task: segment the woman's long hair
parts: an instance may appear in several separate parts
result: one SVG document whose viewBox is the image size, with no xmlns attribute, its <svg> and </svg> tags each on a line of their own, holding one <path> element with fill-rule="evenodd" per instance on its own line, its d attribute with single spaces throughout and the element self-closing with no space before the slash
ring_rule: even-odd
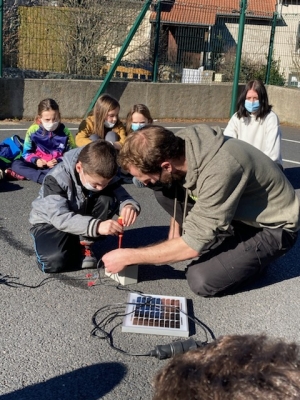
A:
<svg viewBox="0 0 300 400">
<path fill-rule="evenodd" d="M 257 92 L 260 105 L 258 110 L 255 115 L 256 115 L 256 119 L 260 118 L 262 119 L 271 112 L 272 107 L 269 103 L 267 92 L 265 86 L 261 80 L 250 80 L 246 85 L 238 100 L 237 105 L 237 115 L 240 120 L 243 117 L 249 117 L 250 113 L 246 110 L 245 106 L 245 102 L 248 91 L 252 89 Z"/>
</svg>

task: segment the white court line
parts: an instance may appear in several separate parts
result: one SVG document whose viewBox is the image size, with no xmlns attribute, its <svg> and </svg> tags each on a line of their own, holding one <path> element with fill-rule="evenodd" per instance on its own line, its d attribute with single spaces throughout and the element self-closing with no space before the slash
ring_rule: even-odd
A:
<svg viewBox="0 0 300 400">
<path fill-rule="evenodd" d="M 0 129 L 0 131 L 26 131 L 29 129 L 27 128 L 18 128 L 20 129 L 14 128 L 10 128 L 8 129 Z M 74 128 L 73 129 L 72 127 L 67 129 L 71 130 L 78 130 L 78 128 Z"/>
<path fill-rule="evenodd" d="M 7 129 L 0 129 L 0 131 L 27 131 L 28 128 L 19 128 L 21 129 L 14 128 L 11 128 Z M 291 160 L 283 159 L 284 162 L 286 162 L 294 164 L 300 165 L 300 162 L 295 161 Z M 300 145 L 300 141 L 291 140 L 287 139 L 281 139 L 284 141 L 296 143 L 299 143 Z M 166 127 L 166 129 L 180 129 L 185 127 Z M 73 130 L 74 131 L 78 130 L 78 128 L 69 128 L 69 130 Z"/>
<path fill-rule="evenodd" d="M 28 128 L 10 128 L 8 129 L 0 129 L 0 131 L 27 131 Z M 167 129 L 180 129 L 185 127 L 164 127 Z M 78 128 L 72 127 L 68 127 L 69 130 L 76 131 L 78 130 Z"/>
<path fill-rule="evenodd" d="M 290 160 L 284 159 L 282 160 L 285 162 L 286 162 L 300 165 L 300 162 Z"/>
<path fill-rule="evenodd" d="M 6 129 L 0 128 L 0 131 L 27 131 L 28 128 L 8 128 Z M 183 126 L 177 126 L 179 127 L 173 126 L 167 126 L 166 129 L 179 129 L 186 128 Z M 295 140 L 287 139 L 282 138 L 282 141 L 290 142 L 295 143 L 299 143 L 300 145 L 300 141 Z M 78 128 L 74 127 L 70 127 L 67 129 L 74 131 L 78 130 Z"/>
<path fill-rule="evenodd" d="M 283 141 L 291 142 L 296 143 L 300 143 L 300 141 L 292 140 L 288 139 L 284 139 L 282 138 Z"/>
</svg>

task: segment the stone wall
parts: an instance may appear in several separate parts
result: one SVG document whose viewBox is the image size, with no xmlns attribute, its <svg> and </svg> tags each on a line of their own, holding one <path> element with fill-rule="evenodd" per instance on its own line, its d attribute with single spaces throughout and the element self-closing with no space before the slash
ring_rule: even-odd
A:
<svg viewBox="0 0 300 400">
<path fill-rule="evenodd" d="M 124 118 L 132 105 L 136 103 L 143 103 L 148 106 L 154 119 L 228 119 L 230 111 L 232 84 L 228 83 L 197 84 L 121 82 L 111 82 L 106 91 L 119 100 L 121 107 L 120 117 Z M 83 117 L 102 82 L 100 81 L 72 80 L 60 79 L 40 79 L 0 78 L 0 119 L 10 118 L 27 119 L 32 119 L 36 114 L 38 102 L 43 99 L 49 97 L 53 98 L 58 102 L 63 119 L 79 119 Z M 299 89 L 268 86 L 269 100 L 282 123 L 289 123 L 293 125 L 300 125 L 299 115 L 300 93 Z M 243 89 L 244 85 L 240 85 L 239 91 Z"/>
</svg>

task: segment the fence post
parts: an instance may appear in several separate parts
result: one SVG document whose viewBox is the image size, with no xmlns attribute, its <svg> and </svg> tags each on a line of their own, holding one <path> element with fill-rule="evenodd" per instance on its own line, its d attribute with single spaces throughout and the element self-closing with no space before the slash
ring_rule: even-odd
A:
<svg viewBox="0 0 300 400">
<path fill-rule="evenodd" d="M 96 102 L 100 95 L 104 92 L 110 81 L 114 73 L 131 41 L 133 37 L 141 23 L 150 5 L 152 0 L 147 0 L 144 5 L 141 11 L 129 32 L 116 58 L 108 72 L 105 78 L 99 88 L 96 94 L 92 100 L 83 118 L 85 118 L 93 108 Z"/>
<path fill-rule="evenodd" d="M 0 0 L 0 78 L 4 77 L 3 76 L 3 19 L 4 21 L 3 16 L 4 11 L 3 4 L 3 0 Z"/>
<path fill-rule="evenodd" d="M 277 21 L 277 12 L 274 12 L 273 17 L 271 31 L 270 36 L 269 49 L 268 53 L 267 64 L 265 80 L 265 84 L 269 84 L 270 74 L 273 56 L 273 46 L 274 42 L 275 32 Z"/>
<path fill-rule="evenodd" d="M 161 8 L 161 0 L 158 0 L 157 4 L 156 13 L 156 18 L 155 37 L 154 55 L 153 62 L 152 82 L 157 82 L 158 68 L 159 48 L 160 32 L 160 28 Z"/>
<path fill-rule="evenodd" d="M 245 21 L 245 17 L 247 6 L 247 0 L 241 0 L 240 7 L 240 15 L 239 24 L 238 39 L 235 66 L 234 77 L 232 93 L 230 113 L 230 118 L 235 112 L 237 98 L 240 71 L 240 65 L 242 50 L 243 40 Z"/>
</svg>

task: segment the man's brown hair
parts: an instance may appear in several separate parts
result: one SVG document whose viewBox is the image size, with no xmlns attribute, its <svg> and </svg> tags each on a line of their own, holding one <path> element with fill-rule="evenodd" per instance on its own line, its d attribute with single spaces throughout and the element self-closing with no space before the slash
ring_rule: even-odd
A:
<svg viewBox="0 0 300 400">
<path fill-rule="evenodd" d="M 204 347 L 176 356 L 159 372 L 154 381 L 155 391 L 153 400 L 273 400 L 283 400 L 300 399 L 300 363 L 299 346 L 294 343 L 287 343 L 282 340 L 270 339 L 263 335 L 234 335 L 222 337 Z"/>
<path fill-rule="evenodd" d="M 104 140 L 99 139 L 90 143 L 83 148 L 78 157 L 78 161 L 80 161 L 84 172 L 91 176 L 96 175 L 100 176 L 106 179 L 111 179 L 116 175 L 118 166 L 117 167 L 116 152 L 114 146 L 110 143 Z"/>
<path fill-rule="evenodd" d="M 143 173 L 156 173 L 161 171 L 161 163 L 167 160 L 179 158 L 185 154 L 184 140 L 175 136 L 175 134 L 161 126 L 152 125 L 150 126 L 146 126 L 135 132 L 129 134 L 119 154 L 119 162 L 122 168 L 127 169 L 131 164 L 137 168 Z"/>
</svg>

